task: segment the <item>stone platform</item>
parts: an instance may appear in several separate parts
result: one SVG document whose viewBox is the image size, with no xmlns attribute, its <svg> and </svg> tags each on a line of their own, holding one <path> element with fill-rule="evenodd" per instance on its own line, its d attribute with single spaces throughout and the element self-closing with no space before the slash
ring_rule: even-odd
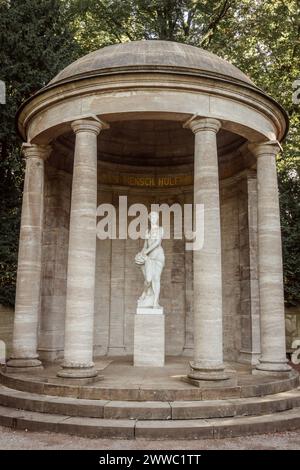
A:
<svg viewBox="0 0 300 470">
<path fill-rule="evenodd" d="M 144 367 L 133 368 L 131 358 L 103 358 L 96 361 L 96 367 L 104 379 L 88 380 L 76 382 L 57 378 L 58 365 L 46 366 L 43 371 L 32 374 L 8 374 L 3 370 L 0 376 L 0 424 L 20 429 L 53 431 L 93 437 L 144 438 L 175 438 L 221 437 L 280 431 L 300 428 L 300 393 L 298 376 L 295 370 L 286 377 L 258 376 L 252 375 L 250 367 L 239 364 L 229 364 L 237 372 L 237 385 L 233 387 L 199 389 L 181 380 L 187 369 L 186 358 L 177 357 L 167 358 L 165 367 L 155 368 Z"/>
</svg>

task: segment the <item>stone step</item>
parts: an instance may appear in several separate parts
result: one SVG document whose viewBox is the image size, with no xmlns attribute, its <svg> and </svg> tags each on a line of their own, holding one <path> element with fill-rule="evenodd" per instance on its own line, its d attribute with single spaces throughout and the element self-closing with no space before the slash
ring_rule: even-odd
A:
<svg viewBox="0 0 300 470">
<path fill-rule="evenodd" d="M 135 427 L 135 438 L 152 439 L 188 439 L 211 438 L 225 438 L 286 431 L 291 430 L 295 430 L 300 428 L 300 407 L 295 409 L 286 411 L 280 413 L 261 416 L 251 416 L 243 417 L 223 418 L 207 420 L 203 419 L 188 420 L 156 421 L 137 421 Z"/>
<path fill-rule="evenodd" d="M 108 419 L 81 417 L 72 417 L 65 415 L 61 415 L 24 411 L 0 406 L 0 425 L 10 427 L 15 429 L 41 432 L 42 431 L 56 432 L 88 437 L 133 439 L 137 438 L 150 439 L 175 439 L 222 438 L 244 436 L 256 434 L 280 432 L 300 429 L 300 408 L 267 415 L 213 419 L 175 420 L 153 420 L 145 421 L 122 419 Z"/>
<path fill-rule="evenodd" d="M 286 411 L 300 406 L 300 388 L 289 391 L 263 397 L 244 398 L 221 400 L 166 402 L 155 402 L 147 401 L 143 402 L 78 399 L 74 398 L 42 395 L 11 389 L 0 385 L 0 405 L 27 411 L 70 416 L 124 420 L 128 419 L 151 420 L 185 420 L 219 418 L 242 416 L 256 416 Z"/>
</svg>

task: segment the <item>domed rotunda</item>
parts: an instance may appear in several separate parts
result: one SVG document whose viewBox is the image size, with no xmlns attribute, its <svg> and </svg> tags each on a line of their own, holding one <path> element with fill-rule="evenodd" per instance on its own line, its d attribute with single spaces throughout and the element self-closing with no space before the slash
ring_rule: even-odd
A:
<svg viewBox="0 0 300 470">
<path fill-rule="evenodd" d="M 110 204 L 116 209 L 117 219 L 121 218 L 120 198 L 126 196 L 128 206 L 141 202 L 148 208 L 153 204 L 201 205 L 203 209 L 203 248 L 196 250 L 186 250 L 186 239 L 172 236 L 164 239 L 165 265 L 161 279 L 160 303 L 164 309 L 163 346 L 167 362 L 179 357 L 186 370 L 189 387 L 215 381 L 221 387 L 232 379 L 233 364 L 246 364 L 253 373 L 287 374 L 290 370 L 286 360 L 280 224 L 275 159 L 288 127 L 287 115 L 280 105 L 253 83 L 249 77 L 228 62 L 200 48 L 172 42 L 151 40 L 112 45 L 88 54 L 68 66 L 21 106 L 17 118 L 19 132 L 24 141 L 23 148 L 26 161 L 26 172 L 23 201 L 12 356 L 6 365 L 9 371 L 34 371 L 50 363 L 59 365 L 57 372 L 61 380 L 91 378 L 97 375 L 96 358 L 121 358 L 130 365 L 134 354 L 136 303 L 143 286 L 142 275 L 133 260 L 144 240 L 133 240 L 125 236 L 103 239 L 95 236 L 100 204 Z M 144 346 L 152 351 L 151 333 L 145 331 Z"/>
</svg>

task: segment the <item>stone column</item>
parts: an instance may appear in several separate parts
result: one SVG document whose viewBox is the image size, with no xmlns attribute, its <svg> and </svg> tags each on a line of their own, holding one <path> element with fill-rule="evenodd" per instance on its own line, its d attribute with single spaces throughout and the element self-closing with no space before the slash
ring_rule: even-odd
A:
<svg viewBox="0 0 300 470">
<path fill-rule="evenodd" d="M 239 218 L 238 223 L 239 228 L 240 272 L 240 299 L 241 331 L 241 347 L 239 355 L 239 362 L 253 365 L 257 365 L 260 355 L 260 326 L 259 303 L 259 295 L 257 251 L 257 183 L 256 172 L 250 171 L 240 179 L 237 193 Z"/>
<path fill-rule="evenodd" d="M 26 161 L 25 180 L 24 184 L 22 209 L 18 261 L 17 283 L 13 338 L 13 353 L 6 366 L 12 370 L 31 370 L 39 368 L 41 364 L 37 352 L 37 336 L 40 301 L 41 271 L 41 255 L 43 220 L 44 194 L 44 162 L 48 157 L 51 150 L 50 146 L 37 145 L 25 143 L 22 148 Z"/>
<path fill-rule="evenodd" d="M 256 368 L 261 371 L 272 372 L 287 372 L 291 368 L 287 365 L 286 352 L 283 283 L 282 260 L 281 233 L 278 191 L 276 167 L 276 155 L 279 151 L 279 146 L 277 142 L 270 141 L 265 143 L 250 145 L 250 149 L 257 158 L 257 180 L 258 202 L 258 259 L 261 333 L 261 357 Z"/>
<path fill-rule="evenodd" d="M 77 378 L 92 377 L 97 375 L 93 361 L 93 335 L 94 313 L 95 275 L 96 247 L 96 219 L 97 197 L 97 136 L 104 125 L 101 121 L 90 119 L 85 119 L 72 122 L 72 128 L 76 134 L 72 190 L 69 237 L 66 307 L 64 358 L 62 369 L 58 373 L 59 377 Z"/>
<path fill-rule="evenodd" d="M 194 204 L 200 204 L 204 206 L 204 243 L 202 248 L 193 252 L 194 276 L 194 359 L 190 364 L 191 370 L 188 376 L 196 386 L 201 380 L 223 380 L 229 377 L 224 371 L 223 356 L 222 310 L 222 281 L 221 258 L 221 240 L 220 217 L 218 162 L 216 135 L 222 125 L 218 120 L 210 118 L 200 118 L 196 117 L 187 122 L 185 126 L 190 128 L 195 135 L 194 174 Z"/>
</svg>

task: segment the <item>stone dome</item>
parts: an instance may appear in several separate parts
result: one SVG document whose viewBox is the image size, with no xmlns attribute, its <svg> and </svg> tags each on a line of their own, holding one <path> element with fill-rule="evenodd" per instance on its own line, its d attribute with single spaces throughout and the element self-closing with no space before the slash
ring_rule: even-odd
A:
<svg viewBox="0 0 300 470">
<path fill-rule="evenodd" d="M 182 123 L 192 116 L 199 114 L 222 120 L 222 133 L 227 131 L 250 141 L 259 141 L 264 138 L 281 141 L 285 137 L 288 127 L 288 116 L 279 103 L 258 87 L 238 68 L 216 55 L 197 47 L 169 41 L 150 40 L 129 42 L 105 47 L 80 58 L 58 73 L 48 84 L 22 103 L 17 114 L 18 129 L 23 139 L 32 139 L 48 140 L 70 131 L 70 124 L 74 119 L 84 118 L 91 115 L 97 116 L 108 122 L 139 119 L 170 120 Z"/>
<path fill-rule="evenodd" d="M 48 85 L 54 85 L 65 82 L 68 82 L 87 77 L 107 74 L 149 71 L 161 71 L 171 73 L 177 73 L 198 75 L 222 79 L 235 83 L 242 84 L 257 88 L 249 78 L 236 67 L 218 56 L 200 48 L 175 42 L 156 40 L 125 42 L 124 43 L 108 46 L 88 54 L 80 58 L 61 71 L 57 75 Z"/>
</svg>

